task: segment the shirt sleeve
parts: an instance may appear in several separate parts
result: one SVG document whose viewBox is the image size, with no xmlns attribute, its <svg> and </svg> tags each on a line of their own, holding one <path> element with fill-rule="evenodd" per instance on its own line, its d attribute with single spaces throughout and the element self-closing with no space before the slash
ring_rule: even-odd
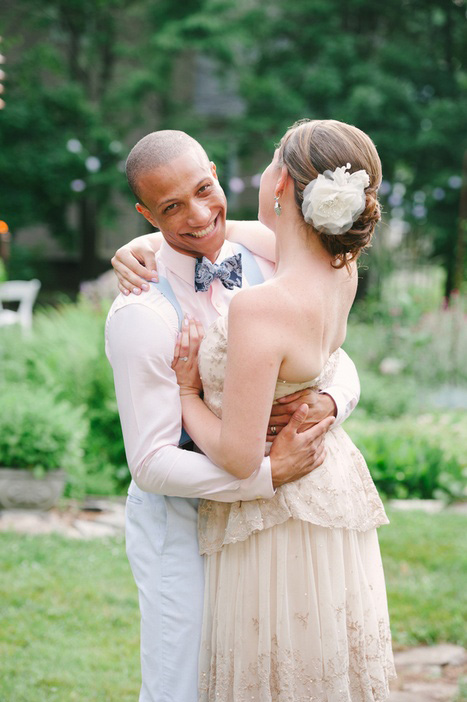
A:
<svg viewBox="0 0 467 702">
<path fill-rule="evenodd" d="M 339 362 L 333 380 L 333 385 L 322 390 L 322 392 L 331 396 L 336 405 L 337 413 L 335 422 L 333 426 L 336 427 L 343 423 L 350 415 L 357 405 L 360 397 L 360 384 L 358 374 L 355 365 L 346 352 L 341 348 L 339 352 Z"/>
<path fill-rule="evenodd" d="M 178 448 L 181 429 L 181 404 L 175 373 L 171 367 L 175 343 L 176 331 L 156 310 L 142 304 L 132 304 L 116 310 L 108 321 L 106 333 L 106 349 L 113 369 L 116 394 L 128 464 L 132 476 L 139 488 L 147 492 L 171 496 L 207 498 L 223 502 L 273 497 L 274 492 L 269 458 L 265 458 L 255 473 L 245 480 L 239 480 L 211 462 L 205 455 Z"/>
</svg>

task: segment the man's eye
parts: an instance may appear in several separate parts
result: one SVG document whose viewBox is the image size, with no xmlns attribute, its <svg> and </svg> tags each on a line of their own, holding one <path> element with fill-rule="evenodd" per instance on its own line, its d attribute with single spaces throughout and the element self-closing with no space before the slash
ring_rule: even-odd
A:
<svg viewBox="0 0 467 702">
<path fill-rule="evenodd" d="M 199 193 L 201 193 L 205 192 L 209 189 L 211 188 L 211 184 L 206 184 L 199 189 Z"/>
<path fill-rule="evenodd" d="M 177 203 L 173 203 L 171 204 L 165 208 L 164 213 L 166 213 L 174 209 L 177 205 Z"/>
</svg>

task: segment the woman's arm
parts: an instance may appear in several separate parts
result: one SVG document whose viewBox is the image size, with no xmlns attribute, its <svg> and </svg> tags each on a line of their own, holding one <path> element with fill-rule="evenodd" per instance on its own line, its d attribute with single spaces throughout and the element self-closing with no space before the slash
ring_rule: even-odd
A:
<svg viewBox="0 0 467 702">
<path fill-rule="evenodd" d="M 118 287 L 123 294 L 127 295 L 131 292 L 138 294 L 143 290 L 148 290 L 149 286 L 144 281 L 158 280 L 155 259 L 155 255 L 159 250 L 163 240 L 163 235 L 159 232 L 153 233 L 137 237 L 118 249 L 111 261 L 113 267 L 118 279 Z"/>
<path fill-rule="evenodd" d="M 236 295 L 230 306 L 229 317 L 227 364 L 224 388 L 222 420 L 218 419 L 207 407 L 199 396 L 199 388 L 193 380 L 183 380 L 183 374 L 193 362 L 193 356 L 188 343 L 188 333 L 195 332 L 195 324 L 192 320 L 183 326 L 180 354 L 182 358 L 188 357 L 188 361 L 178 360 L 174 365 L 181 387 L 183 423 L 191 438 L 212 461 L 237 477 L 244 478 L 252 474 L 260 464 L 264 454 L 265 437 L 277 379 L 283 358 L 280 334 L 277 334 L 277 313 L 273 315 L 270 310 L 275 309 L 275 305 L 265 304 L 267 297 L 263 291 L 251 289 Z"/>
<path fill-rule="evenodd" d="M 241 244 L 255 254 L 275 264 L 276 258 L 275 246 L 276 242 L 274 233 L 258 221 L 237 221 L 227 220 L 226 237 L 229 241 Z"/>
</svg>

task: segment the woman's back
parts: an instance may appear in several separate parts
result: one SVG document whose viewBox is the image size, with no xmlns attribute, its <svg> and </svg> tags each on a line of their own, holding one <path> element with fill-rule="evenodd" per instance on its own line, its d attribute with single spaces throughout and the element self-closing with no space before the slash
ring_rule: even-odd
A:
<svg viewBox="0 0 467 702">
<path fill-rule="evenodd" d="M 357 285 L 357 271 L 356 264 L 338 269 L 331 266 L 331 259 L 327 257 L 317 260 L 306 261 L 306 256 L 299 265 L 285 266 L 282 272 L 253 293 L 256 297 L 260 294 L 265 304 L 276 312 L 270 322 L 271 328 L 271 335 L 280 346 L 283 357 L 278 378 L 286 381 L 298 383 L 318 376 L 331 354 L 344 343 L 346 333 L 348 316 L 356 293 Z"/>
</svg>

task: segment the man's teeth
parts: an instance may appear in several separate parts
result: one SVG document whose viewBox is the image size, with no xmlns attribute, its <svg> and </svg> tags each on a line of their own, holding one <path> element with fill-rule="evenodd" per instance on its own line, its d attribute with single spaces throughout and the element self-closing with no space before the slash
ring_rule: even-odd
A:
<svg viewBox="0 0 467 702">
<path fill-rule="evenodd" d="M 212 232 L 215 226 L 215 224 L 216 220 L 214 220 L 208 227 L 203 230 L 202 230 L 195 232 L 190 232 L 190 235 L 197 238 L 201 238 Z"/>
</svg>

